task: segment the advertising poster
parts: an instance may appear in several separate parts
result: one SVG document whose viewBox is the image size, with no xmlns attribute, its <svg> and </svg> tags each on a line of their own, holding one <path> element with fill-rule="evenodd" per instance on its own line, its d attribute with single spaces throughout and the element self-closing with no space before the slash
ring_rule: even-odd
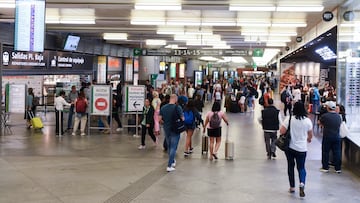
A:
<svg viewBox="0 0 360 203">
<path fill-rule="evenodd" d="M 105 84 L 106 82 L 106 56 L 98 56 L 98 60 L 97 73 L 97 83 L 101 84 Z"/>
<path fill-rule="evenodd" d="M 179 67 L 179 78 L 185 78 L 185 64 L 180 64 Z"/>
<path fill-rule="evenodd" d="M 125 81 L 128 82 L 133 82 L 133 60 L 131 59 L 126 59 L 125 72 Z"/>
<path fill-rule="evenodd" d="M 107 70 L 111 72 L 118 72 L 122 71 L 122 59 L 120 58 L 112 57 L 108 56 L 107 65 Z"/>
<path fill-rule="evenodd" d="M 134 59 L 134 72 L 139 72 L 139 60 L 138 59 Z"/>
<path fill-rule="evenodd" d="M 91 87 L 91 114 L 94 115 L 106 116 L 110 115 L 110 111 L 112 103 L 111 100 L 111 86 L 105 85 L 94 85 L 92 86 Z"/>
<path fill-rule="evenodd" d="M 7 112 L 14 113 L 24 113 L 25 109 L 26 95 L 27 95 L 26 91 L 26 85 L 22 84 L 7 84 L 6 87 L 6 108 Z"/>
<path fill-rule="evenodd" d="M 289 84 L 294 83 L 296 82 L 295 71 L 295 65 L 291 63 L 281 63 L 281 66 L 280 85 L 279 91 L 281 92 L 285 86 Z"/>
<path fill-rule="evenodd" d="M 170 78 L 176 78 L 176 63 L 171 63 L 170 66 Z"/>
<path fill-rule="evenodd" d="M 195 85 L 201 85 L 202 84 L 203 76 L 203 72 L 201 71 L 194 71 L 194 76 L 195 78 L 194 82 L 195 80 Z"/>
</svg>

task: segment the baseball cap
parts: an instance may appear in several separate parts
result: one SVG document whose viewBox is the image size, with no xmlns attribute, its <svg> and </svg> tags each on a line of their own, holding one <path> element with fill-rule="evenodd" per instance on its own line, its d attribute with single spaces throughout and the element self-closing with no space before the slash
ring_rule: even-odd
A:
<svg viewBox="0 0 360 203">
<path fill-rule="evenodd" d="M 336 109 L 336 103 L 332 101 L 327 101 L 325 104 L 329 109 L 334 110 Z"/>
</svg>

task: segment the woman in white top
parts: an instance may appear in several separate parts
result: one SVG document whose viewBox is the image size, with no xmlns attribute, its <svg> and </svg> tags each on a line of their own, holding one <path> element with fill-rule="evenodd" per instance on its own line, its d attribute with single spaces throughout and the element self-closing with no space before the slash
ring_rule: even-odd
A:
<svg viewBox="0 0 360 203">
<path fill-rule="evenodd" d="M 154 133 L 156 136 L 160 135 L 160 131 L 159 118 L 160 107 L 161 101 L 159 97 L 159 95 L 157 91 L 153 91 L 153 98 L 152 103 L 151 103 L 155 111 L 154 114 Z"/>
<path fill-rule="evenodd" d="M 294 86 L 294 89 L 292 90 L 293 102 L 295 103 L 299 101 L 301 101 L 301 91 L 299 87 L 298 86 Z"/>
<path fill-rule="evenodd" d="M 295 160 L 297 167 L 300 181 L 299 188 L 299 192 L 300 197 L 305 197 L 304 189 L 306 176 L 305 163 L 307 151 L 307 142 L 311 143 L 312 135 L 312 124 L 311 120 L 307 117 L 307 113 L 304 106 L 305 105 L 301 102 L 294 103 L 293 114 L 291 117 L 287 117 L 284 121 L 280 129 L 280 133 L 284 135 L 289 125 L 289 120 L 290 120 L 290 134 L 291 136 L 289 148 L 285 153 L 287 158 L 288 166 L 288 174 L 290 186 L 289 192 L 294 194 L 295 190 L 295 173 L 294 175 Z"/>
</svg>

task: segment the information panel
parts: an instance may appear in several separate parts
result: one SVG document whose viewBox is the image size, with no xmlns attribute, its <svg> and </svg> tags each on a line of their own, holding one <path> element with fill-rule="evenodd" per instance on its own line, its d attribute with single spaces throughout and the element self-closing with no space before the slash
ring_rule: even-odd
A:
<svg viewBox="0 0 360 203">
<path fill-rule="evenodd" d="M 126 107 L 125 105 L 126 112 L 142 111 L 143 105 L 144 107 L 145 93 L 145 86 L 126 86 Z"/>
<path fill-rule="evenodd" d="M 7 84 L 6 87 L 6 108 L 7 112 L 14 113 L 24 113 L 25 111 L 26 93 L 26 85 L 22 84 Z"/>
<path fill-rule="evenodd" d="M 94 115 L 106 116 L 110 115 L 111 105 L 111 86 L 105 85 L 93 85 L 91 91 L 91 114 Z"/>
<path fill-rule="evenodd" d="M 44 35 L 45 19 L 45 0 L 16 0 L 15 26 L 15 36 L 14 38 L 15 50 L 20 51 L 24 51 L 43 52 L 44 48 L 44 39 L 45 33 Z"/>
</svg>

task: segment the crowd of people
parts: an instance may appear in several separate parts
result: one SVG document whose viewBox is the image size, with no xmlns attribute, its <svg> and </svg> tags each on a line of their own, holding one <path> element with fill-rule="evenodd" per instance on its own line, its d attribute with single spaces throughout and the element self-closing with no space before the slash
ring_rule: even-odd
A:
<svg viewBox="0 0 360 203">
<path fill-rule="evenodd" d="M 311 142 L 313 135 L 313 125 L 320 125 L 323 133 L 322 146 L 322 166 L 320 171 L 329 173 L 329 162 L 334 165 L 336 173 L 341 173 L 341 140 L 339 133 L 341 123 L 346 120 L 344 107 L 335 103 L 336 94 L 333 87 L 327 86 L 320 91 L 317 84 L 305 87 L 302 86 L 300 80 L 293 84 L 288 84 L 280 93 L 280 100 L 284 104 L 283 113 L 274 104 L 274 91 L 277 87 L 276 80 L 268 78 L 257 78 L 252 77 L 236 79 L 214 81 L 205 79 L 202 84 L 193 84 L 190 80 L 185 83 L 172 80 L 156 89 L 146 80 L 146 97 L 140 121 L 141 127 L 141 142 L 137 149 L 142 150 L 146 148 L 145 138 L 148 133 L 155 147 L 158 145 L 161 125 L 163 127 L 164 137 L 163 147 L 169 157 L 166 171 L 170 172 L 175 171 L 176 163 L 175 156 L 177 151 L 181 133 L 174 130 L 174 122 L 179 119 L 184 122 L 185 132 L 184 156 L 189 157 L 193 152 L 192 137 L 195 130 L 201 126 L 210 139 L 209 150 L 209 160 L 219 159 L 217 154 L 221 144 L 221 121 L 230 124 L 225 112 L 221 110 L 224 100 L 226 111 L 233 107 L 226 101 L 228 100 L 238 106 L 241 112 L 252 112 L 255 107 L 255 99 L 257 98 L 262 108 L 260 121 L 264 132 L 264 137 L 266 156 L 269 160 L 276 158 L 276 141 L 279 133 L 284 135 L 288 129 L 291 136 L 289 147 L 285 152 L 288 164 L 289 192 L 295 193 L 295 180 L 294 169 L 296 164 L 299 175 L 299 195 L 304 198 L 305 194 L 306 171 L 305 166 L 307 151 L 307 143 Z M 56 126 L 56 133 L 62 133 L 62 124 L 57 122 L 63 120 L 62 113 L 64 106 L 70 106 L 70 112 L 68 120 L 68 129 L 72 130 L 72 136 L 76 134 L 80 122 L 81 124 L 80 131 L 81 135 L 85 135 L 85 125 L 87 119 L 89 92 L 86 85 L 77 93 L 75 85 L 65 100 L 65 92 L 61 91 L 59 95 L 55 100 Z M 117 131 L 123 129 L 118 114 L 122 104 L 121 85 L 113 96 L 113 110 L 118 126 Z M 209 112 L 203 113 L 205 102 L 211 102 L 212 106 Z M 106 128 L 110 128 L 106 117 L 100 117 L 101 120 Z M 309 113 L 319 118 L 314 124 L 309 117 Z M 26 108 L 30 111 L 35 107 L 29 101 Z M 71 126 L 72 120 L 72 113 L 75 113 L 75 123 Z M 29 97 L 33 97 L 32 90 L 29 88 Z M 103 133 L 109 133 L 105 129 Z"/>
</svg>

